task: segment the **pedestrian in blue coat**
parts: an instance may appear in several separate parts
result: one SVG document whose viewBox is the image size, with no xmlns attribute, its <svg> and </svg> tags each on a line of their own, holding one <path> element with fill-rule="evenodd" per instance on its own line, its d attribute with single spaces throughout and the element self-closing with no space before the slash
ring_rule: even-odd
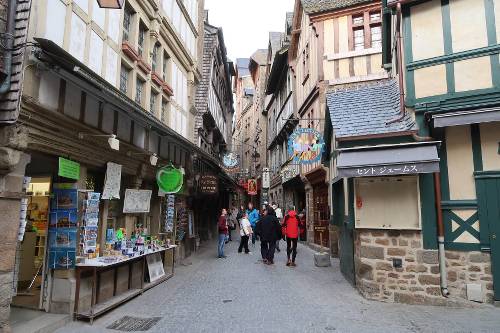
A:
<svg viewBox="0 0 500 333">
<path fill-rule="evenodd" d="M 254 231 L 255 231 L 256 225 L 260 218 L 260 216 L 258 210 L 254 208 L 252 203 L 250 202 L 249 201 L 247 211 L 248 219 L 252 227 L 253 231 Z M 252 244 L 255 245 L 256 238 L 255 233 L 256 232 L 253 232 L 252 235 Z"/>
</svg>

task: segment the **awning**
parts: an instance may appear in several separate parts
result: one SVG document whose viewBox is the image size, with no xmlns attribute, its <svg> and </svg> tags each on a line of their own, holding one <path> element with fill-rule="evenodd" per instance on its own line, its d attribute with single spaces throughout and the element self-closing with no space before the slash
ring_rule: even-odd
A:
<svg viewBox="0 0 500 333">
<path fill-rule="evenodd" d="M 433 122 L 435 128 L 439 128 L 452 126 L 467 125 L 488 122 L 500 121 L 500 107 L 495 107 L 493 108 L 487 108 L 476 110 L 462 111 L 458 112 L 454 112 L 442 114 L 436 114 L 432 115 Z"/>
<path fill-rule="evenodd" d="M 376 176 L 384 176 L 429 173 L 439 172 L 439 158 L 437 148 L 440 142 L 421 142 L 417 143 L 410 143 L 390 145 L 367 146 L 361 147 L 342 149 L 338 149 L 337 166 L 338 173 L 337 178 L 363 177 Z"/>
</svg>

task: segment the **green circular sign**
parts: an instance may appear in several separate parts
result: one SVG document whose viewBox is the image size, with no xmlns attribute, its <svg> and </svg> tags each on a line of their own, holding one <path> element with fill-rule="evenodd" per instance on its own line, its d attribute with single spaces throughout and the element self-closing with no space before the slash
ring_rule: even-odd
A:
<svg viewBox="0 0 500 333">
<path fill-rule="evenodd" d="M 177 193 L 181 190 L 184 183 L 184 170 L 175 168 L 173 165 L 169 165 L 159 169 L 156 176 L 158 187 L 164 192 L 168 194 Z"/>
</svg>

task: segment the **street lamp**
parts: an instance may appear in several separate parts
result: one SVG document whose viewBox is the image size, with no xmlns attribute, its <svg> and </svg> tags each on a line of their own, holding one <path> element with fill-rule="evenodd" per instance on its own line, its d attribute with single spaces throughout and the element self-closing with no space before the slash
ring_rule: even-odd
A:
<svg viewBox="0 0 500 333">
<path fill-rule="evenodd" d="M 98 4 L 101 8 L 115 9 L 119 9 L 123 8 L 124 0 L 97 0 Z"/>
</svg>

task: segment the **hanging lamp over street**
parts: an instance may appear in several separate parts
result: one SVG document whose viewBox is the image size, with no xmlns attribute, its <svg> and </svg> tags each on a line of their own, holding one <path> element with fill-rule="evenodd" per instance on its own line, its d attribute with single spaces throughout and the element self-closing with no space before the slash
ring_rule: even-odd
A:
<svg viewBox="0 0 500 333">
<path fill-rule="evenodd" d="M 124 2 L 124 0 L 97 0 L 98 4 L 101 8 L 115 9 L 119 9 L 123 8 Z"/>
</svg>

